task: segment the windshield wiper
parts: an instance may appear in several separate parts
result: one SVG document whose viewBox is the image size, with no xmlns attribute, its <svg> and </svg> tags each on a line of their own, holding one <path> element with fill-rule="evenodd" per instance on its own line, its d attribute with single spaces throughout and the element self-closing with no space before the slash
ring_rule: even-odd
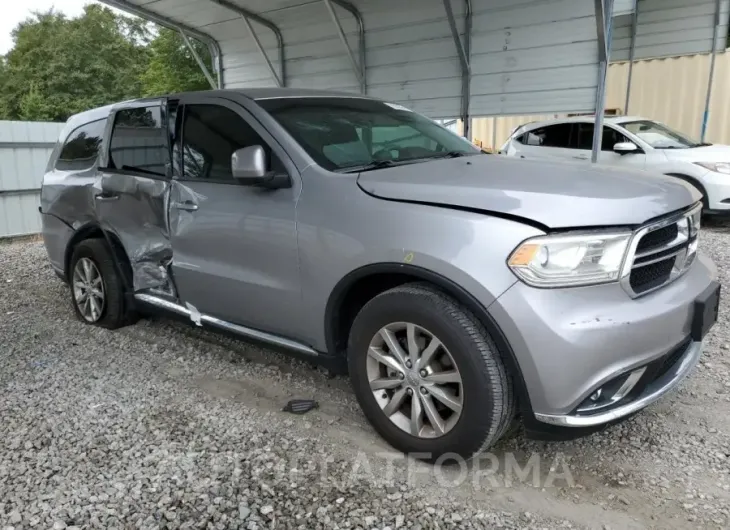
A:
<svg viewBox="0 0 730 530">
<path fill-rule="evenodd" d="M 461 151 L 457 151 L 452 151 L 444 152 L 434 155 L 428 155 L 421 158 L 432 158 L 436 159 L 443 158 L 455 158 L 467 156 L 471 156 L 472 154 Z M 478 153 L 473 153 L 476 154 Z"/>
<path fill-rule="evenodd" d="M 352 173 L 368 171 L 386 168 L 395 166 L 397 164 L 391 160 L 375 160 L 371 162 L 363 165 L 357 166 L 349 166 L 337 169 L 338 172 L 347 173 Z"/>
</svg>

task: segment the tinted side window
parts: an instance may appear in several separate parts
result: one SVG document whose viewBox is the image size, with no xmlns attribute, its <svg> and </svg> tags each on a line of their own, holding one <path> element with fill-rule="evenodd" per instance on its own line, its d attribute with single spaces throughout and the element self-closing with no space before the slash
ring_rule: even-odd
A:
<svg viewBox="0 0 730 530">
<path fill-rule="evenodd" d="M 159 106 L 152 106 L 121 110 L 116 113 L 110 144 L 110 167 L 118 169 L 138 170 L 163 176 L 166 174 L 166 165 L 170 160 L 166 131 L 161 119 L 161 110 Z"/>
<path fill-rule="evenodd" d="M 527 145 L 547 147 L 568 148 L 570 144 L 570 136 L 571 128 L 570 124 L 557 124 L 536 129 L 525 133 L 523 143 Z"/>
<path fill-rule="evenodd" d="M 78 171 L 91 168 L 98 160 L 99 147 L 102 141 L 106 123 L 106 119 L 100 120 L 88 123 L 74 130 L 68 137 L 62 148 L 56 163 L 55 168 L 62 171 Z"/>
<path fill-rule="evenodd" d="M 234 182 L 231 167 L 231 156 L 237 149 L 260 144 L 265 150 L 270 167 L 276 171 L 283 171 L 283 167 L 274 155 L 273 159 L 269 146 L 243 118 L 228 108 L 216 105 L 185 105 L 182 138 L 182 162 L 184 178 Z"/>
<path fill-rule="evenodd" d="M 576 142 L 573 148 L 585 150 L 592 150 L 594 130 L 595 128 L 593 123 L 579 123 L 575 125 L 576 133 Z"/>
<path fill-rule="evenodd" d="M 595 128 L 593 123 L 580 123 L 576 125 L 577 131 L 576 149 L 592 150 L 593 142 L 593 137 Z M 617 143 L 626 141 L 626 137 L 611 127 L 603 126 L 602 145 L 601 149 L 604 151 L 613 151 L 613 146 Z"/>
<path fill-rule="evenodd" d="M 603 131 L 602 142 L 602 151 L 613 151 L 613 148 L 616 143 L 627 142 L 628 140 L 625 136 L 618 131 L 610 127 L 604 127 Z"/>
</svg>

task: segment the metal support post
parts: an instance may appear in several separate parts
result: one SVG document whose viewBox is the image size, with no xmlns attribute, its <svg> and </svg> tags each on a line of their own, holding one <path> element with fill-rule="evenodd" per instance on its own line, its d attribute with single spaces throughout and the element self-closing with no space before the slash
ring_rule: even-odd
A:
<svg viewBox="0 0 730 530">
<path fill-rule="evenodd" d="M 597 28 L 597 35 L 599 56 L 598 71 L 598 78 L 596 98 L 593 142 L 591 158 L 591 163 L 597 163 L 602 144 L 603 127 L 605 107 L 605 93 L 608 64 L 610 53 L 610 44 L 612 24 L 612 16 L 613 0 L 594 0 Z"/>
<path fill-rule="evenodd" d="M 334 24 L 340 39 L 346 51 L 354 73 L 360 86 L 361 93 L 366 93 L 365 63 L 364 34 L 364 28 L 361 17 L 358 10 L 353 6 L 342 0 L 323 0 L 326 7 Z M 334 8 L 333 3 L 337 4 L 351 12 L 356 19 L 359 27 L 360 61 L 357 60 L 348 42 L 338 16 Z"/>
<path fill-rule="evenodd" d="M 710 115 L 710 106 L 712 94 L 712 90 L 714 79 L 717 48 L 717 40 L 720 23 L 721 0 L 716 0 L 714 22 L 712 48 L 710 63 L 710 70 L 707 89 L 705 105 L 704 109 L 700 141 L 704 143 Z"/>
<path fill-rule="evenodd" d="M 470 59 L 472 15 L 471 4 L 471 0 L 465 0 L 466 7 L 464 41 L 460 37 L 452 7 L 451 0 L 443 0 L 444 8 L 446 12 L 447 18 L 460 62 L 462 74 L 462 94 L 461 117 L 463 125 L 463 134 L 466 138 L 471 139 L 470 117 L 469 113 L 471 76 Z"/>
<path fill-rule="evenodd" d="M 193 56 L 199 67 L 202 71 L 204 75 L 209 83 L 212 89 L 218 88 L 216 82 L 213 78 L 204 62 L 193 46 L 189 39 L 183 30 L 178 30 L 185 44 Z"/>
<path fill-rule="evenodd" d="M 634 5 L 634 10 L 632 16 L 631 34 L 629 58 L 629 65 L 624 112 L 627 116 L 629 113 L 629 106 L 632 82 L 633 69 L 635 57 L 635 50 L 638 19 L 638 13 L 639 4 L 638 0 L 635 0 Z"/>
</svg>

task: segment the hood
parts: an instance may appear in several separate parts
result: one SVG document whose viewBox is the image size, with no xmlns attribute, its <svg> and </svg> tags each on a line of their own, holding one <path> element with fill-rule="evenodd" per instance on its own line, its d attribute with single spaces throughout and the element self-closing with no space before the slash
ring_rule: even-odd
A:
<svg viewBox="0 0 730 530">
<path fill-rule="evenodd" d="M 682 160 L 694 162 L 726 162 L 730 163 L 730 146 L 717 144 L 715 145 L 705 146 L 683 149 L 663 149 L 661 150 L 669 160 Z"/>
<path fill-rule="evenodd" d="M 638 225 L 658 216 L 687 207 L 700 199 L 700 194 L 696 189 L 677 179 L 636 171 L 602 167 L 586 164 L 539 161 L 492 155 L 477 155 L 466 157 L 411 164 L 361 173 L 358 178 L 359 185 L 366 192 L 379 198 L 461 207 L 525 218 L 552 229 L 583 227 Z"/>
</svg>

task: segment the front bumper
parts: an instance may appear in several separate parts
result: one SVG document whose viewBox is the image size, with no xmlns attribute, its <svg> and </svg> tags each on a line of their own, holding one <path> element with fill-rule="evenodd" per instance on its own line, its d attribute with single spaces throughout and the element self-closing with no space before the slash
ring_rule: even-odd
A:
<svg viewBox="0 0 730 530">
<path fill-rule="evenodd" d="M 535 419 L 544 424 L 573 427 L 593 427 L 611 423 L 644 408 L 676 387 L 695 365 L 701 353 L 701 343 L 689 343 L 695 300 L 715 281 L 716 269 L 711 259 L 699 252 L 695 263 L 683 276 L 672 283 L 648 295 L 633 299 L 617 284 L 565 289 L 537 289 L 518 282 L 489 306 L 489 313 L 501 329 L 512 349 L 524 382 L 530 410 Z M 680 345 L 684 345 L 684 352 L 672 357 L 672 364 L 655 379 L 635 385 L 637 389 L 613 407 L 586 415 L 577 411 L 595 391 L 623 375 L 669 357 Z"/>
<path fill-rule="evenodd" d="M 690 342 L 682 346 L 683 350 L 681 357 L 669 367 L 666 373 L 650 383 L 636 396 L 630 401 L 609 410 L 588 415 L 569 414 L 561 415 L 541 414 L 536 412 L 535 419 L 551 425 L 567 427 L 592 427 L 611 423 L 631 415 L 653 403 L 677 387 L 684 378 L 691 372 L 698 362 L 702 352 L 702 342 Z"/>
<path fill-rule="evenodd" d="M 719 214 L 730 214 L 730 175 L 713 172 L 707 172 L 700 180 L 705 189 L 707 196 L 707 209 L 704 213 Z"/>
</svg>

